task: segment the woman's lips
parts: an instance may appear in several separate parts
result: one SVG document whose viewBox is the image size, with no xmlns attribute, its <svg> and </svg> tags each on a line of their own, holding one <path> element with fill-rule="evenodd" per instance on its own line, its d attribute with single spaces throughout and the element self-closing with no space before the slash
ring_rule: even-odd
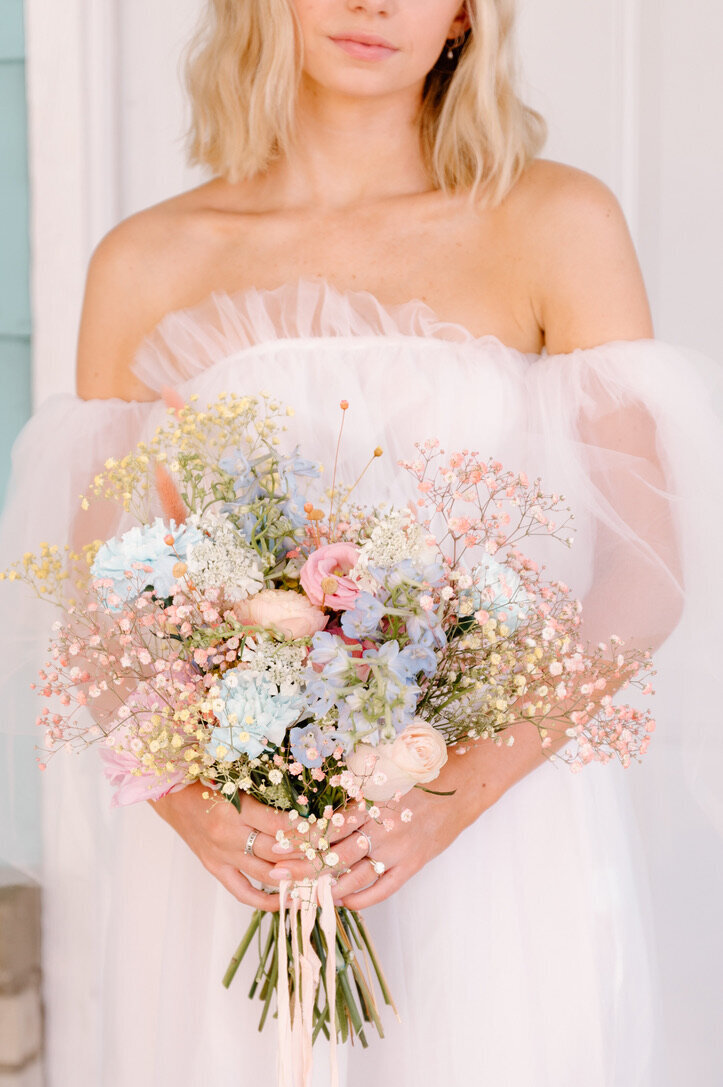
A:
<svg viewBox="0 0 723 1087">
<path fill-rule="evenodd" d="M 370 44 L 351 39 L 333 38 L 331 40 L 350 55 L 361 59 L 370 60 L 379 60 L 387 58 L 397 52 L 396 48 L 375 44 Z"/>
</svg>

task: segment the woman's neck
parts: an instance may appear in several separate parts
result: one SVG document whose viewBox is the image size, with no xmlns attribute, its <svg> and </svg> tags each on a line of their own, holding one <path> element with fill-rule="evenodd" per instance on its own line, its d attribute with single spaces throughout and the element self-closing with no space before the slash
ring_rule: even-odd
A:
<svg viewBox="0 0 723 1087">
<path fill-rule="evenodd" d="M 400 94 L 372 99 L 363 99 L 329 94 L 302 82 L 297 103 L 294 147 L 264 174 L 264 195 L 278 207 L 339 210 L 390 197 L 427 192 L 432 186 L 423 162 L 416 120 L 419 103 L 419 90 L 413 87 Z"/>
</svg>

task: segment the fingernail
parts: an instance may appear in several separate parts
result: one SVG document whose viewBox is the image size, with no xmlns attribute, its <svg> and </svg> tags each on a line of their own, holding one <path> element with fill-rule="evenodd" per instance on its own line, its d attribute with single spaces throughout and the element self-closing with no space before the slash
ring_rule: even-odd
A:
<svg viewBox="0 0 723 1087">
<path fill-rule="evenodd" d="M 271 846 L 271 851 L 275 853 L 288 853 L 291 849 L 291 843 L 282 844 L 280 843 L 276 843 Z"/>
<path fill-rule="evenodd" d="M 270 870 L 269 875 L 276 879 L 282 880 L 291 878 L 291 872 L 289 869 L 282 867 L 275 867 Z"/>
</svg>

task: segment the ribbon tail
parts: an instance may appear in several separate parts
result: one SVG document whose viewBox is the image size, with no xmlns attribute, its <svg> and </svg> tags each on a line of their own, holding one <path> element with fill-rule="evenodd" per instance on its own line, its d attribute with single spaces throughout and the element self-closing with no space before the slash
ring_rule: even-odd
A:
<svg viewBox="0 0 723 1087">
<path fill-rule="evenodd" d="M 279 941 L 278 956 L 279 961 L 277 990 L 278 1012 L 278 1052 L 277 1057 L 278 1079 L 278 1087 L 293 1087 L 293 1060 L 288 977 L 288 964 L 286 934 L 286 918 L 287 914 L 286 901 L 287 893 L 291 885 L 289 881 L 280 881 Z"/>
<path fill-rule="evenodd" d="M 325 938 L 327 952 L 326 965 L 326 988 L 329 1002 L 330 1062 L 330 1087 L 339 1087 L 336 1020 L 336 910 L 331 891 L 331 875 L 325 874 L 318 879 L 318 894 L 320 906 L 320 925 Z"/>
<path fill-rule="evenodd" d="M 301 984 L 301 1036 L 303 1087 L 311 1087 L 313 1062 L 313 1015 L 316 990 L 319 982 L 320 962 L 311 942 L 311 933 L 315 924 L 317 912 L 316 899 L 316 885 L 312 891 L 312 899 L 303 905 L 301 915 Z"/>
<path fill-rule="evenodd" d="M 301 974 L 298 923 L 300 904 L 300 897 L 292 898 L 290 913 L 291 928 L 292 968 L 294 980 L 294 991 L 291 1036 L 293 1055 L 293 1063 L 295 1087 L 300 1087 L 297 1082 L 299 1073 L 303 1068 L 303 1028 L 301 1010 Z"/>
</svg>

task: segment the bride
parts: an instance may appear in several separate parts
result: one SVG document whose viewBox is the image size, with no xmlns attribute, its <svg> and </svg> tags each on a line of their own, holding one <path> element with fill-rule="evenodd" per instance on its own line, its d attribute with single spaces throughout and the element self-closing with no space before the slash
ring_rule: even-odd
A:
<svg viewBox="0 0 723 1087">
<path fill-rule="evenodd" d="M 683 1044 L 676 1033 L 673 960 L 663 954 L 671 914 L 657 904 L 659 889 L 681 904 L 670 870 L 692 835 L 710 833 L 707 758 L 719 759 L 720 741 L 704 730 L 713 674 L 712 594 L 702 578 L 706 549 L 721 539 L 714 468 L 722 430 L 708 402 L 717 375 L 710 361 L 656 342 L 637 256 L 617 200 L 597 178 L 538 157 L 545 124 L 515 93 L 509 0 L 211 0 L 187 69 L 192 108 L 191 159 L 210 168 L 213 180 L 122 221 L 97 247 L 89 268 L 78 350 L 77 398 L 50 405 L 33 420 L 21 444 L 67 471 L 73 499 L 107 457 L 121 455 L 162 418 L 164 387 L 210 399 L 224 389 L 269 390 L 296 408 L 288 430 L 307 455 L 330 461 L 340 397 L 351 404 L 343 466 L 348 477 L 377 443 L 385 448 L 384 464 L 359 499 L 395 498 L 394 464 L 425 436 L 479 449 L 565 493 L 578 518 L 577 546 L 569 553 L 541 552 L 584 601 L 586 637 L 598 642 L 613 633 L 660 652 L 657 705 L 661 750 L 640 768 L 591 766 L 576 777 L 542 751 L 536 729 L 522 722 L 512 727 L 513 746 L 479 745 L 447 763 L 436 786 L 456 799 L 410 794 L 411 822 L 346 827 L 334 848 L 347 872 L 335 883 L 335 901 L 366 911 L 401 1014 L 385 1023 L 386 1038 L 344 1053 L 345 1085 L 529 1087 L 672 1087 Z M 200 1087 L 205 1084 L 273 1084 L 275 1032 L 258 1035 L 245 974 L 227 994 L 218 980 L 253 907 L 275 910 L 277 898 L 258 888 L 312 873 L 306 860 L 281 852 L 274 835 L 287 821 L 252 800 L 209 808 L 200 785 L 112 814 L 95 764 L 55 761 L 46 774 L 46 989 L 50 1087 Z M 91 525 L 56 496 L 43 535 L 108 536 L 120 528 L 105 509 Z M 665 825 L 669 850 L 662 849 L 651 812 Z M 325 1062 L 317 1059 L 316 1083 L 327 1083 Z M 679 788 L 677 813 L 663 796 Z"/>
</svg>

